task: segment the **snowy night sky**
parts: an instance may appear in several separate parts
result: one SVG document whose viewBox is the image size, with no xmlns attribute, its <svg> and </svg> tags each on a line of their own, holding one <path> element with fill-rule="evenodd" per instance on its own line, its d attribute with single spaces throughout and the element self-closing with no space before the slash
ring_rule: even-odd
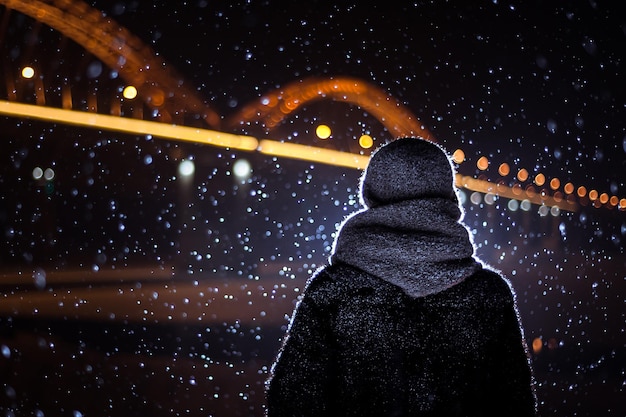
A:
<svg viewBox="0 0 626 417">
<path fill-rule="evenodd" d="M 148 296 L 155 315 L 164 298 L 173 315 L 185 308 L 173 303 L 177 289 L 186 304 L 230 306 L 225 319 L 207 313 L 200 319 L 160 321 L 149 316 L 135 323 L 121 309 L 102 324 L 71 314 L 43 317 L 0 310 L 0 377 L 0 408 L 7 415 L 90 416 L 106 403 L 112 415 L 262 415 L 263 383 L 296 299 L 309 275 L 327 259 L 338 223 L 358 207 L 358 170 L 179 142 L 0 116 L 0 233 L 0 298 L 22 297 L 22 277 L 40 294 L 78 300 L 86 287 L 85 304 L 100 306 L 96 291 L 139 292 L 149 287 L 141 276 L 105 284 L 104 274 L 134 268 L 159 268 L 166 273 L 164 288 Z M 513 186 L 514 174 L 503 178 L 496 169 L 503 163 L 567 183 L 626 199 L 626 16 L 613 1 L 436 1 L 357 3 L 193 0 L 189 1 L 92 1 L 88 3 L 141 39 L 224 119 L 267 94 L 293 82 L 314 77 L 354 77 L 384 90 L 411 110 L 450 153 L 461 148 L 467 159 L 457 167 L 460 174 Z M 466 219 L 481 258 L 500 270 L 512 281 L 534 364 L 541 415 L 624 416 L 626 380 L 626 210 L 582 202 L 576 210 L 548 213 L 534 204 L 529 211 L 514 209 L 507 198 L 488 198 L 462 189 Z M 115 72 L 51 28 L 37 27 L 36 21 L 0 6 L 0 16 L 5 17 L 0 47 L 6 59 L 3 77 L 34 61 L 51 76 L 50 95 L 66 70 L 68 83 L 107 95 L 124 85 Z M 346 149 L 364 132 L 373 135 L 375 147 L 391 137 L 376 118 L 347 103 L 318 101 L 309 103 L 269 133 L 257 125 L 240 126 L 236 132 L 319 146 L 314 127 L 323 122 L 334 127 L 329 146 Z M 33 180 L 33 168 L 49 166 L 56 170 L 56 181 L 44 184 Z M 182 184 L 177 169 L 182 159 L 196 162 L 192 182 Z M 237 181 L 233 169 L 241 158 L 252 164 L 251 177 Z M 490 167 L 483 171 L 475 166 L 480 155 L 489 157 Z M 79 283 L 62 278 L 77 271 L 86 273 Z M 55 384 L 49 397 L 42 391 L 52 380 Z M 84 401 L 81 390 L 100 400 Z"/>
</svg>

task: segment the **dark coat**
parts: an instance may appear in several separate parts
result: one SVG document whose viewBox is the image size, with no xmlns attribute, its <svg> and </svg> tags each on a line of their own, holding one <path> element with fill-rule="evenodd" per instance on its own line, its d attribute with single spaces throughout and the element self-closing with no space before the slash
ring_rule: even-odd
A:
<svg viewBox="0 0 626 417">
<path fill-rule="evenodd" d="M 528 356 L 523 338 L 512 289 L 507 281 L 493 270 L 481 269 L 460 283 L 438 293 L 418 298 L 409 296 L 397 286 L 340 262 L 320 270 L 309 281 L 294 316 L 268 383 L 267 399 L 269 417 L 290 416 L 417 416 L 534 416 L 536 407 Z"/>
</svg>

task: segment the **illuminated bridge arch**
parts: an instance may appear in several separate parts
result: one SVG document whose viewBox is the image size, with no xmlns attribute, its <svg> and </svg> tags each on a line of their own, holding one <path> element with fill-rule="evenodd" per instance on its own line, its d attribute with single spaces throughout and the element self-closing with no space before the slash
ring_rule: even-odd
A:
<svg viewBox="0 0 626 417">
<path fill-rule="evenodd" d="M 258 100 L 246 106 L 239 112 L 229 119 L 228 126 L 234 128 L 238 124 L 249 122 L 260 122 L 270 130 L 301 106 L 312 101 L 324 99 L 347 102 L 358 106 L 371 114 L 381 122 L 393 136 L 418 136 L 435 141 L 434 137 L 412 113 L 399 101 L 381 89 L 359 79 L 347 77 L 338 77 L 329 79 L 313 78 L 297 81 L 266 94 Z"/>
<path fill-rule="evenodd" d="M 0 4 L 29 16 L 51 27 L 79 44 L 109 67 L 116 70 L 127 83 L 136 87 L 140 96 L 148 106 L 159 111 L 165 121 L 171 120 L 173 116 L 179 113 L 190 112 L 201 115 L 210 127 L 216 129 L 220 127 L 220 116 L 200 99 L 194 90 L 185 84 L 180 76 L 136 36 L 107 17 L 100 11 L 79 0 L 38 1 L 0 0 Z"/>
<path fill-rule="evenodd" d="M 363 168 L 367 162 L 367 155 L 286 142 L 227 133 L 227 129 L 236 130 L 246 123 L 258 123 L 269 131 L 307 103 L 318 100 L 332 100 L 356 105 L 376 118 L 392 136 L 418 136 L 435 141 L 434 137 L 402 103 L 383 90 L 362 80 L 350 77 L 312 78 L 290 83 L 255 100 L 221 123 L 222 116 L 212 109 L 190 84 L 186 84 L 180 75 L 136 36 L 81 0 L 0 0 L 8 12 L 14 10 L 50 27 L 73 41 L 99 59 L 103 64 L 116 71 L 125 82 L 136 87 L 146 106 L 157 111 L 159 123 L 135 119 L 143 117 L 141 112 L 125 118 L 111 107 L 111 115 L 94 115 L 97 106 L 88 106 L 88 112 L 72 110 L 72 106 L 62 102 L 63 110 L 54 108 L 46 102 L 41 77 L 35 81 L 37 105 L 10 102 L 17 101 L 19 89 L 6 88 L 9 101 L 0 100 L 0 114 L 39 118 L 47 120 L 62 120 L 67 123 L 118 130 L 213 145 L 357 168 Z M 536 193 L 533 186 L 523 193 L 520 185 L 528 185 L 530 180 L 523 179 L 513 187 L 498 183 L 466 177 L 460 178 L 456 181 L 460 187 L 488 194 L 500 195 L 517 200 L 526 200 L 539 205 L 555 206 L 568 210 L 576 210 L 578 200 L 597 207 L 626 210 L 626 199 L 592 190 L 588 193 L 582 185 L 575 192 L 572 184 L 564 184 L 562 193 L 557 185 Z M 186 126 L 182 123 L 171 124 L 186 114 L 200 116 L 213 131 Z M 7 87 L 13 80 L 7 74 Z M 8 15 L 2 17 L 5 24 Z"/>
<path fill-rule="evenodd" d="M 116 70 L 125 82 L 136 87 L 140 97 L 148 107 L 158 110 L 162 121 L 171 122 L 175 116 L 189 112 L 200 115 L 211 129 L 221 129 L 221 116 L 200 97 L 191 85 L 186 84 L 181 76 L 137 37 L 98 10 L 80 0 L 33 0 L 29 1 L 11 0 L 0 0 L 6 7 L 24 14 L 54 29 L 83 47 L 110 68 Z M 403 104 L 381 89 L 359 79 L 346 77 L 328 79 L 314 78 L 293 82 L 256 100 L 231 117 L 226 127 L 235 128 L 242 123 L 259 121 L 270 130 L 304 104 L 311 101 L 327 99 L 346 102 L 359 106 L 379 120 L 392 136 L 407 136 L 414 135 L 434 140 L 433 136 Z"/>
</svg>

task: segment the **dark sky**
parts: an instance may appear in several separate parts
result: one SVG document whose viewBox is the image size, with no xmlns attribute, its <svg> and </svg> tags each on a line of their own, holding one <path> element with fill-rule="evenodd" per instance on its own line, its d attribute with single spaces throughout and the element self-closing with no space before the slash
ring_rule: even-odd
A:
<svg viewBox="0 0 626 417">
<path fill-rule="evenodd" d="M 618 2 L 600 1 L 545 2 L 541 1 L 402 2 L 357 3 L 253 1 L 246 2 L 200 1 L 179 2 L 99 1 L 91 3 L 144 40 L 191 83 L 224 117 L 265 93 L 293 81 L 314 76 L 354 76 L 378 86 L 404 102 L 448 148 L 462 147 L 468 155 L 485 154 L 499 162 L 538 171 L 622 197 L 626 194 L 624 185 L 626 102 L 624 75 L 626 16 L 618 11 Z"/>
</svg>

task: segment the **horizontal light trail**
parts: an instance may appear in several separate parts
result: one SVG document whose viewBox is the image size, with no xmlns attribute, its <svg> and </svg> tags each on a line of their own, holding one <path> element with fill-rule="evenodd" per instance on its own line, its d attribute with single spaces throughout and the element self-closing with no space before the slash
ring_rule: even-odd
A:
<svg viewBox="0 0 626 417">
<path fill-rule="evenodd" d="M 248 136 L 232 134 L 210 130 L 130 118 L 80 111 L 71 110 L 5 101 L 0 101 L 0 113 L 12 116 L 25 117 L 86 127 L 118 131 L 128 133 L 155 136 L 170 139 L 211 145 L 249 151 L 255 151 L 260 143 L 256 138 Z"/>
<path fill-rule="evenodd" d="M 64 109 L 0 100 L 0 114 L 17 117 L 24 117 L 97 129 L 116 131 L 134 134 L 146 135 L 173 140 L 190 142 L 247 151 L 255 151 L 268 155 L 308 161 L 356 169 L 364 169 L 369 161 L 369 156 L 318 147 L 277 141 L 268 139 L 260 139 L 250 136 L 233 134 L 211 130 L 97 113 Z M 530 195 L 524 191 L 500 184 L 465 176 L 457 175 L 457 186 L 482 193 L 488 193 L 521 201 L 525 200 L 538 205 L 555 206 L 562 210 L 575 211 L 579 208 L 576 202 L 560 199 L 541 193 Z"/>
<path fill-rule="evenodd" d="M 455 182 L 457 187 L 464 188 L 486 194 L 491 194 L 507 198 L 521 201 L 525 200 L 537 205 L 544 205 L 552 207 L 557 207 L 561 210 L 574 211 L 578 210 L 578 203 L 564 199 L 557 199 L 552 196 L 538 192 L 534 192 L 530 193 L 520 188 L 516 189 L 505 185 L 477 179 L 459 174 L 456 174 Z"/>
<path fill-rule="evenodd" d="M 191 282 L 184 280 L 153 281 L 151 276 L 136 275 L 133 281 L 119 282 L 108 285 L 92 285 L 92 276 L 85 275 L 83 283 L 71 288 L 47 286 L 45 291 L 26 286 L 20 290 L 0 293 L 0 315 L 7 317 L 34 319 L 80 320 L 95 322 L 118 322 L 144 324 L 214 324 L 242 322 L 248 325 L 264 325 L 279 326 L 285 323 L 285 315 L 292 311 L 294 288 L 304 283 L 292 282 L 286 287 L 279 276 L 263 278 L 263 282 L 213 277 L 207 280 Z M 277 288 L 283 292 L 284 296 L 270 294 Z"/>
<path fill-rule="evenodd" d="M 265 139 L 260 140 L 252 136 L 238 135 L 211 130 L 109 115 L 64 109 L 6 101 L 0 101 L 0 114 L 19 117 L 24 117 L 91 128 L 118 131 L 126 133 L 146 135 L 163 138 L 204 144 L 247 151 L 258 151 L 264 154 L 352 168 L 364 169 L 370 157 L 362 155 L 317 147 Z"/>
<path fill-rule="evenodd" d="M 369 156 L 305 145 L 284 142 L 280 142 L 273 140 L 261 140 L 258 150 L 264 154 L 289 158 L 309 161 L 337 166 L 342 166 L 350 168 L 364 169 L 369 161 Z"/>
</svg>

